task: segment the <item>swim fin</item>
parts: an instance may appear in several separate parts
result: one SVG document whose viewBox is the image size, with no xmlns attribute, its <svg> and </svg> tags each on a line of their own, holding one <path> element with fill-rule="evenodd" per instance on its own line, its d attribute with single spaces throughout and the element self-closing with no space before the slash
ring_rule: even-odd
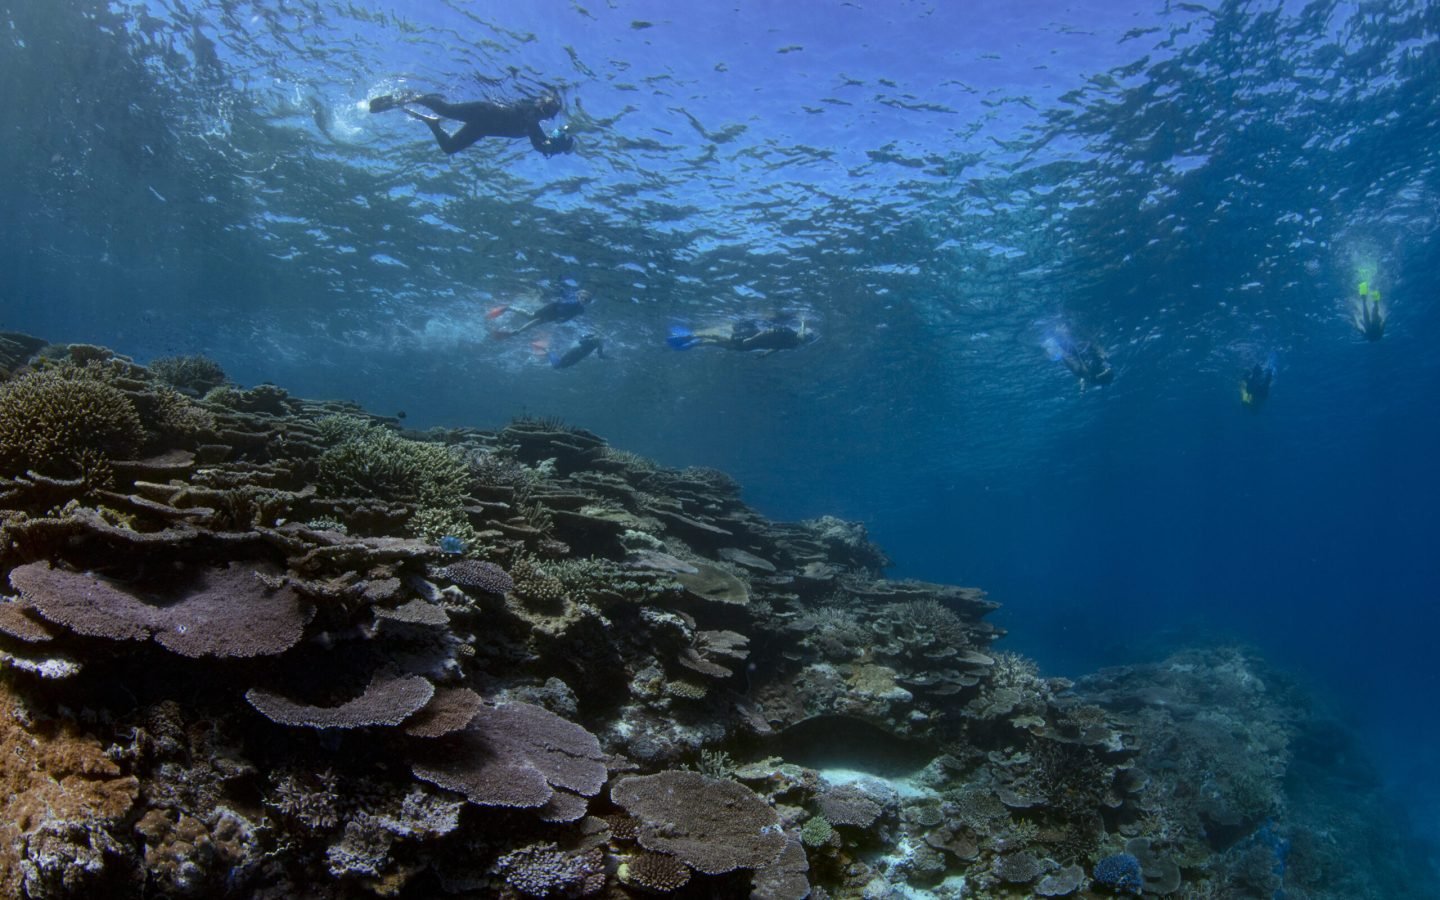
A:
<svg viewBox="0 0 1440 900">
<path fill-rule="evenodd" d="M 665 343 L 673 349 L 681 351 L 690 349 L 699 342 L 697 337 L 688 329 L 681 326 L 671 326 L 670 334 Z"/>
</svg>

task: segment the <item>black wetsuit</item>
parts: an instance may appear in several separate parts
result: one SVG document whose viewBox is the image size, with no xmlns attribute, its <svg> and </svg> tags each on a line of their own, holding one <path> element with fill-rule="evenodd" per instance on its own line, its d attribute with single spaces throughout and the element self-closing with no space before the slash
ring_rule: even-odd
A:
<svg viewBox="0 0 1440 900">
<path fill-rule="evenodd" d="M 1244 390 L 1242 398 L 1247 406 L 1256 409 L 1268 398 L 1268 394 L 1273 378 L 1273 372 L 1270 368 L 1257 364 L 1252 369 L 1245 379 L 1243 386 Z"/>
<path fill-rule="evenodd" d="M 566 322 L 582 314 L 590 301 L 577 296 L 550 302 L 541 307 L 522 324 L 508 333 L 510 335 L 518 334 L 540 324 Z"/>
<path fill-rule="evenodd" d="M 1385 326 L 1385 318 L 1382 314 L 1378 300 L 1370 301 L 1362 297 L 1361 302 L 1361 313 L 1359 323 L 1361 333 L 1368 340 L 1374 342 L 1383 338 Z"/>
<path fill-rule="evenodd" d="M 579 339 L 576 343 L 563 354 L 551 353 L 549 358 L 551 366 L 558 369 L 570 367 L 584 359 L 593 352 L 600 358 L 604 359 L 603 343 L 599 336 L 594 334 L 587 334 Z"/>
<path fill-rule="evenodd" d="M 446 133 L 436 116 L 425 116 L 407 109 L 407 113 L 424 122 L 430 129 L 441 149 L 448 154 L 454 154 L 487 137 L 528 138 L 534 148 L 547 156 L 573 151 L 574 139 L 565 134 L 547 135 L 539 123 L 556 115 L 561 111 L 560 100 L 549 94 L 508 103 L 489 101 L 449 102 L 436 93 L 415 97 L 384 97 L 371 101 L 371 112 L 377 112 L 411 103 L 426 107 L 440 117 L 461 122 L 461 127 L 452 134 Z"/>
<path fill-rule="evenodd" d="M 1114 372 L 1102 350 L 1092 343 L 1086 342 L 1072 349 L 1063 356 L 1062 361 L 1069 370 L 1081 380 L 1082 388 L 1087 384 L 1103 386 L 1113 382 Z"/>
<path fill-rule="evenodd" d="M 732 348 L 743 351 L 773 351 L 796 348 L 804 344 L 804 338 L 799 332 L 786 326 L 773 326 L 742 337 L 737 335 L 732 341 Z"/>
</svg>

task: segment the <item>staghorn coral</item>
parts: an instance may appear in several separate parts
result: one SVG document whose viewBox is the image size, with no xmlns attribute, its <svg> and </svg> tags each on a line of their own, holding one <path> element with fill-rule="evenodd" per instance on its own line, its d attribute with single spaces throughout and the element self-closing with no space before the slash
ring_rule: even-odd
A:
<svg viewBox="0 0 1440 900">
<path fill-rule="evenodd" d="M 821 815 L 815 815 L 806 820 L 799 832 L 802 843 L 809 847 L 820 847 L 829 844 L 836 834 L 829 821 Z"/>
<path fill-rule="evenodd" d="M 562 850 L 553 842 L 541 842 L 510 851 L 496 860 L 495 867 L 509 886 L 525 896 L 537 898 L 564 897 L 580 897 L 598 892 L 606 884 L 603 855 L 597 848 L 581 852 L 569 852 Z"/>
<path fill-rule="evenodd" d="M 203 396 L 211 390 L 227 383 L 228 379 L 221 366 L 213 360 L 200 355 L 158 357 L 149 363 L 147 367 L 153 376 L 168 385 L 196 396 Z"/>
<path fill-rule="evenodd" d="M 202 434 L 213 431 L 217 426 L 217 420 L 212 413 L 176 390 L 162 387 L 151 391 L 138 400 L 137 409 L 147 424 L 154 430 L 178 440 L 190 441 Z"/>
<path fill-rule="evenodd" d="M 129 457 L 143 443 L 144 431 L 135 407 L 122 391 L 83 370 L 59 368 L 29 374 L 0 385 L 0 472 L 18 473 L 31 468 L 48 475 L 72 476 L 93 470 L 101 461 Z"/>
<path fill-rule="evenodd" d="M 464 548 L 478 543 L 478 533 L 469 521 L 466 512 L 458 506 L 452 505 L 443 507 L 429 506 L 419 508 L 411 518 L 408 527 L 409 532 L 421 540 L 438 545 L 448 538 L 460 542 L 461 548 L 458 552 L 463 552 Z"/>
<path fill-rule="evenodd" d="M 654 893 L 672 893 L 684 887 L 691 880 L 691 870 L 683 862 L 671 855 L 651 852 L 642 852 L 628 858 L 622 865 L 619 878 L 624 882 Z"/>
<path fill-rule="evenodd" d="M 339 794 L 340 783 L 333 771 L 327 769 L 318 771 L 289 770 L 272 774 L 270 791 L 265 794 L 265 806 L 287 823 L 291 823 L 303 830 L 325 832 L 334 828 L 341 822 L 342 810 Z"/>
<path fill-rule="evenodd" d="M 317 461 L 320 484 L 329 495 L 373 497 L 409 503 L 432 509 L 458 509 L 467 493 L 469 474 L 463 461 L 445 446 L 402 438 L 393 431 L 356 419 L 332 417 L 321 421 L 321 436 L 339 439 Z"/>
<path fill-rule="evenodd" d="M 536 560 L 530 557 L 522 557 L 512 567 L 513 587 L 515 594 L 533 608 L 540 610 L 556 611 L 563 608 L 567 594 L 564 582 L 552 575 Z"/>
<path fill-rule="evenodd" d="M 1136 857 L 1128 853 L 1117 853 L 1103 858 L 1096 862 L 1092 875 L 1096 883 L 1117 893 L 1140 895 L 1143 889 L 1143 882 L 1140 862 Z"/>
</svg>

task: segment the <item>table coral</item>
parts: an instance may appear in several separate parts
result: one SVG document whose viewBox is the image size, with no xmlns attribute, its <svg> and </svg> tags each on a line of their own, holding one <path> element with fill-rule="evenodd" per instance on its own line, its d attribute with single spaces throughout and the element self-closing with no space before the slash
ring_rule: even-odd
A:
<svg viewBox="0 0 1440 900">
<path fill-rule="evenodd" d="M 696 870 L 711 874 L 725 873 L 740 868 L 758 868 L 773 862 L 786 846 L 786 837 L 778 831 L 778 819 L 773 809 L 749 789 L 734 782 L 683 771 L 668 771 L 650 775 L 624 778 L 611 787 L 611 799 L 642 822 L 639 841 L 646 849 L 673 854 Z"/>
</svg>

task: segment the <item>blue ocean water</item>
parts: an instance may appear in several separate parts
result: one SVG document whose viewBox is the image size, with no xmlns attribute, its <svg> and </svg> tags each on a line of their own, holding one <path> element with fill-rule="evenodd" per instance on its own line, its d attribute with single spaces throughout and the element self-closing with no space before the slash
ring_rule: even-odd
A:
<svg viewBox="0 0 1440 900">
<path fill-rule="evenodd" d="M 1202 642 L 1247 642 L 1292 671 L 1361 739 L 1414 828 L 1440 842 L 1435 598 L 1440 595 L 1440 365 L 1428 341 L 1440 330 L 1440 6 L 1424 2 L 908 2 L 558 3 L 113 2 L 1 2 L 0 328 L 107 345 L 138 358 L 204 352 L 244 384 L 272 380 L 301 395 L 347 397 L 416 425 L 498 425 L 517 413 L 556 415 L 672 465 L 710 465 L 735 474 L 751 503 L 778 519 L 834 514 L 861 520 L 897 561 L 891 575 L 981 585 L 1000 603 L 1009 646 L 1068 676 Z M 368 113 L 367 99 L 400 90 L 511 98 L 559 85 L 578 152 L 546 160 L 521 141 L 487 141 L 449 158 L 405 115 Z M 804 322 L 820 340 L 770 357 L 665 347 L 668 331 L 769 314 Z M 583 321 L 500 341 L 487 332 L 496 307 L 527 309 L 583 287 L 598 298 Z M 1083 391 L 1050 351 L 1060 338 L 1106 347 L 1115 382 Z M 1367 343 L 1351 321 L 1361 281 L 1382 293 L 1388 320 L 1384 339 Z M 545 359 L 590 327 L 604 335 L 606 355 L 557 371 Z M 1274 386 L 1258 411 L 1240 404 L 1241 376 L 1274 355 Z"/>
</svg>

